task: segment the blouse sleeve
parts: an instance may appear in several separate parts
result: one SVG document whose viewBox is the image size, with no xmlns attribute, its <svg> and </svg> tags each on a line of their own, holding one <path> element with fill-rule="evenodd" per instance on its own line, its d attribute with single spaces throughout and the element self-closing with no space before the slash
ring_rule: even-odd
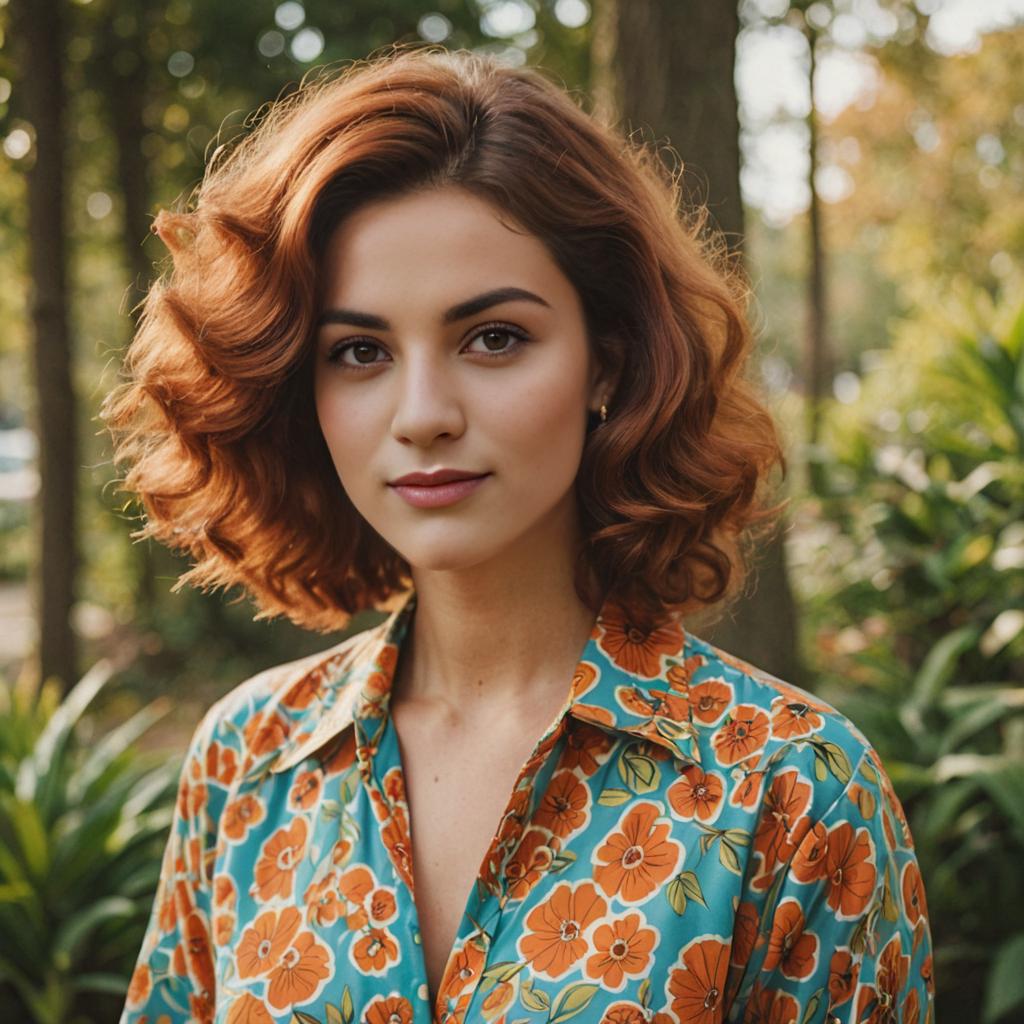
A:
<svg viewBox="0 0 1024 1024">
<path fill-rule="evenodd" d="M 874 750 L 867 749 L 841 793 L 819 818 L 793 826 L 800 834 L 786 869 L 780 872 L 761 906 L 740 906 L 757 930 L 741 993 L 728 1019 L 746 1022 L 777 1021 L 798 1024 L 854 1024 L 883 1021 L 922 1024 L 933 1021 L 932 949 L 924 890 L 911 836 L 901 805 Z"/>
<path fill-rule="evenodd" d="M 212 1021 L 215 1002 L 213 947 L 211 936 L 212 892 L 211 877 L 216 816 L 210 806 L 211 789 L 206 780 L 210 748 L 204 739 L 213 716 L 209 712 L 193 734 L 181 769 L 169 838 L 165 847 L 154 905 L 130 982 L 120 1024 L 140 1024 L 144 1021 L 159 1021 L 169 1024 Z"/>
</svg>

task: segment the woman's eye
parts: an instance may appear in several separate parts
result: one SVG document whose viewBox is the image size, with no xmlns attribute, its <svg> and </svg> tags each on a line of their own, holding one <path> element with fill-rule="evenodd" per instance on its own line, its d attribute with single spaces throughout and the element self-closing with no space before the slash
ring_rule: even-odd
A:
<svg viewBox="0 0 1024 1024">
<path fill-rule="evenodd" d="M 484 348 L 475 350 L 495 356 L 499 356 L 516 351 L 527 339 L 526 333 L 508 326 L 497 326 L 484 327 L 472 339 L 471 345 L 481 340 Z"/>
<path fill-rule="evenodd" d="M 465 350 L 484 355 L 492 359 L 513 356 L 529 339 L 528 335 L 520 329 L 505 324 L 494 324 L 478 329 Z M 369 339 L 359 339 L 340 344 L 330 351 L 327 357 L 329 362 L 348 368 L 369 368 L 389 360 L 386 351 L 377 343 Z M 378 354 L 382 354 L 387 358 L 377 358 Z"/>
<path fill-rule="evenodd" d="M 371 341 L 364 340 L 346 343 L 333 350 L 328 357 L 331 362 L 341 363 L 347 366 L 369 366 L 379 361 L 375 357 L 378 352 L 382 351 L 379 345 Z M 349 354 L 353 355 L 351 359 L 344 357 Z"/>
</svg>

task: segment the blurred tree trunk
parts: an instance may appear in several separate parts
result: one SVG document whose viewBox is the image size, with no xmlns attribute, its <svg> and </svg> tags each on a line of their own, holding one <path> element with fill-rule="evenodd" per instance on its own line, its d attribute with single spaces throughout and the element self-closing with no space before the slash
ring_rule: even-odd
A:
<svg viewBox="0 0 1024 1024">
<path fill-rule="evenodd" d="M 815 457 L 820 432 L 821 410 L 827 383 L 833 372 L 828 345 L 825 255 L 823 246 L 821 204 L 816 185 L 816 173 L 818 166 L 818 118 L 815 103 L 815 82 L 819 31 L 803 17 L 799 20 L 808 44 L 809 56 L 808 86 L 810 99 L 807 121 L 809 137 L 809 214 L 807 300 L 807 325 L 803 374 L 806 388 L 806 448 L 808 452 L 807 483 L 812 493 L 821 493 L 820 462 Z"/>
<path fill-rule="evenodd" d="M 34 594 L 39 632 L 37 655 L 41 680 L 56 676 L 66 690 L 77 679 L 76 638 L 70 621 L 77 564 L 76 495 L 78 457 L 76 410 L 71 371 L 72 357 L 67 314 L 68 307 L 65 203 L 64 62 L 63 12 L 61 0 L 11 0 L 11 33 L 15 56 L 19 112 L 31 123 L 35 134 L 34 159 L 27 173 L 30 296 L 29 305 L 36 393 L 35 427 L 40 443 L 40 490 Z"/>
<path fill-rule="evenodd" d="M 139 304 L 144 297 L 153 273 L 142 244 L 150 235 L 147 214 L 151 201 L 148 167 L 142 145 L 144 133 L 143 107 L 147 99 L 144 31 L 148 9 L 122 0 L 113 12 L 107 12 L 99 19 L 95 39 L 93 67 L 115 145 L 116 157 L 116 176 L 123 205 L 120 240 L 124 264 L 131 278 L 124 300 L 129 314 L 125 329 L 132 335 L 138 322 Z M 156 602 L 155 581 L 159 572 L 158 561 L 163 561 L 163 575 L 169 575 L 177 568 L 173 555 L 149 540 L 133 545 L 136 569 L 136 611 L 148 621 L 154 615 Z M 134 30 L 124 35 L 114 31 L 115 15 L 119 13 L 135 16 L 120 21 L 132 25 Z"/>
<path fill-rule="evenodd" d="M 610 123 L 622 122 L 625 131 L 648 126 L 659 139 L 666 136 L 688 171 L 697 170 L 700 181 L 683 180 L 692 193 L 690 201 L 707 202 L 715 225 L 723 232 L 732 252 L 741 258 L 744 226 L 739 177 L 740 167 L 738 105 L 734 80 L 736 38 L 739 30 L 738 10 L 734 4 L 683 4 L 670 0 L 603 0 L 595 6 L 593 52 L 595 113 Z M 796 684 L 803 680 L 796 643 L 796 611 L 785 565 L 784 518 L 772 538 L 762 546 L 757 567 L 756 591 L 737 600 L 730 617 L 702 631 L 704 637 L 737 656 Z"/>
</svg>

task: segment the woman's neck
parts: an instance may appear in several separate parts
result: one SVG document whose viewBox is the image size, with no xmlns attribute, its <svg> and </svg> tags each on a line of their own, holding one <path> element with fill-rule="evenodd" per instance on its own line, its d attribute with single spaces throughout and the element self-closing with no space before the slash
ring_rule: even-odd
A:
<svg viewBox="0 0 1024 1024">
<path fill-rule="evenodd" d="M 571 676 L 592 629 L 598 611 L 581 601 L 573 583 L 573 550 L 566 547 L 546 558 L 520 559 L 515 568 L 476 568 L 471 572 L 414 572 L 416 604 L 395 682 L 395 696 L 402 701 L 444 704 L 460 709 L 522 706 L 525 697 L 543 698 L 558 689 L 568 690 Z"/>
</svg>

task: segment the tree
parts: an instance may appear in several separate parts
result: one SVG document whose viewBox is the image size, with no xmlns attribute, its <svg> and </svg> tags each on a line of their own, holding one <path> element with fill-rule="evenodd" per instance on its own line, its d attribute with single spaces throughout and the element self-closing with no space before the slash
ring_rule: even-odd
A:
<svg viewBox="0 0 1024 1024">
<path fill-rule="evenodd" d="M 67 316 L 68 304 L 65 199 L 65 166 L 63 52 L 63 16 L 61 0 L 12 0 L 11 25 L 19 87 L 20 110 L 35 132 L 35 145 L 27 175 L 30 313 L 36 395 L 36 433 L 40 440 L 40 482 L 37 571 L 34 582 L 38 619 L 38 664 L 41 678 L 57 677 L 66 689 L 77 679 L 76 641 L 70 620 L 77 567 L 76 490 L 78 471 L 76 405 L 71 376 L 71 347 Z"/>
<path fill-rule="evenodd" d="M 734 5 L 682 5 L 669 0 L 607 0 L 598 7 L 594 38 L 597 97 L 605 118 L 648 126 L 669 139 L 687 167 L 697 168 L 693 199 L 707 203 L 712 216 L 734 255 L 742 259 L 744 220 L 740 189 L 739 119 L 734 73 L 739 16 Z M 779 528 L 761 549 L 756 588 L 738 599 L 727 617 L 705 630 L 705 636 L 736 654 L 796 683 L 803 679 L 797 653 L 795 606 L 785 566 L 784 528 Z"/>
</svg>

